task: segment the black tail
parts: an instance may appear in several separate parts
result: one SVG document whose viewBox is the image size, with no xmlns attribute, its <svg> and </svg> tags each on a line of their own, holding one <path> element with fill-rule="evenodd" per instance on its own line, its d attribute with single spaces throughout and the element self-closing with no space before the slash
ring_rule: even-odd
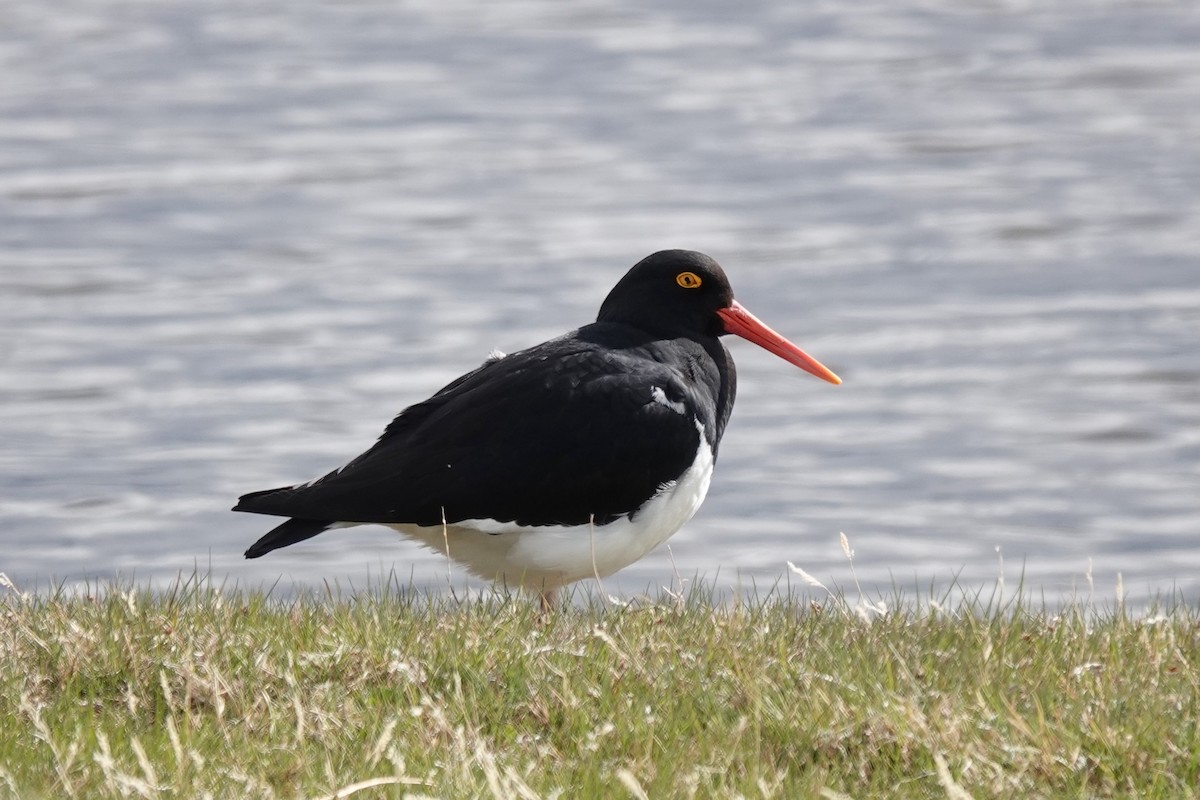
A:
<svg viewBox="0 0 1200 800">
<path fill-rule="evenodd" d="M 273 550 L 288 546 L 313 537 L 328 529 L 333 523 L 326 521 L 295 518 L 288 520 L 270 531 L 253 544 L 244 554 L 247 559 L 258 558 Z"/>
</svg>

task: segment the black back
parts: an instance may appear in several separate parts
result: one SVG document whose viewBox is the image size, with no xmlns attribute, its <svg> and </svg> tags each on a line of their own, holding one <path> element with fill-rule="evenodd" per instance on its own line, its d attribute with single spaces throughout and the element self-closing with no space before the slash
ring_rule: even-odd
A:
<svg viewBox="0 0 1200 800">
<path fill-rule="evenodd" d="M 244 495 L 235 510 L 329 521 L 435 524 L 482 518 L 529 525 L 606 523 L 635 511 L 665 484 L 678 478 L 695 460 L 702 433 L 715 454 L 731 410 L 735 391 L 734 365 L 717 337 L 723 332 L 715 311 L 730 304 L 733 296 L 721 268 L 710 257 L 688 251 L 662 251 L 636 264 L 610 293 L 601 308 L 598 321 L 562 337 L 484 364 L 396 417 L 373 448 L 312 484 Z"/>
</svg>

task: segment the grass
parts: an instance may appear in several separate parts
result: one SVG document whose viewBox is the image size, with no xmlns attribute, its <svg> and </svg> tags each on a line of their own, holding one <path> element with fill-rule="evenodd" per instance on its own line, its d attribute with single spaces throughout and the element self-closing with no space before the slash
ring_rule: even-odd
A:
<svg viewBox="0 0 1200 800">
<path fill-rule="evenodd" d="M 164 594 L 115 585 L 99 592 L 26 596 L 10 588 L 0 606 L 0 797 L 498 797 L 950 797 L 1197 797 L 1200 772 L 1200 615 L 1185 606 L 1132 619 L 1121 608 L 1042 610 L 1021 602 L 964 601 L 952 609 L 906 602 L 853 608 L 838 596 L 784 596 L 716 605 L 703 589 L 621 607 L 595 602 L 541 619 L 529 598 L 494 596 L 455 601 L 394 590 L 277 601 L 261 593 L 224 591 L 193 578 Z"/>
</svg>

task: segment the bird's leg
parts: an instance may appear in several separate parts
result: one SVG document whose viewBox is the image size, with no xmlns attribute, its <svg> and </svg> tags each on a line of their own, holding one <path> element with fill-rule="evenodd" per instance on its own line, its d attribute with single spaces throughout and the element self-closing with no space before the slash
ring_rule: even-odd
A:
<svg viewBox="0 0 1200 800">
<path fill-rule="evenodd" d="M 543 589 L 539 594 L 539 618 L 544 618 L 553 612 L 557 590 L 553 588 L 549 589 Z"/>
</svg>

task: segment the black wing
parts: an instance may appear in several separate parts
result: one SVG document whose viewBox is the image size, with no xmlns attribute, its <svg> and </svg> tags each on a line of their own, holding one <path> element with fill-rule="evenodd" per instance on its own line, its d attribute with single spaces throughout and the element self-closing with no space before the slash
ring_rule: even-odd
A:
<svg viewBox="0 0 1200 800">
<path fill-rule="evenodd" d="M 401 413 L 369 451 L 310 485 L 244 495 L 235 510 L 320 520 L 430 524 L 482 518 L 528 525 L 606 523 L 636 510 L 665 483 L 679 477 L 694 461 L 701 438 L 694 419 L 712 420 L 715 400 L 675 367 L 653 358 L 643 346 L 604 347 L 579 336 L 581 332 L 490 362 Z M 692 365 L 700 363 L 717 373 L 711 358 L 697 344 Z"/>
</svg>

